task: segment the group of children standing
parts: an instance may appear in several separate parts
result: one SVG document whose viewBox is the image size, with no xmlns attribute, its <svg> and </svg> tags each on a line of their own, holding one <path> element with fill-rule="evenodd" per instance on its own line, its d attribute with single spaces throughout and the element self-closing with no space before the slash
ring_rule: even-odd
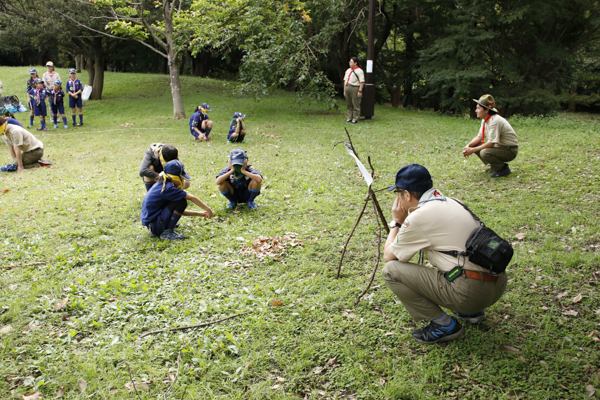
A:
<svg viewBox="0 0 600 400">
<path fill-rule="evenodd" d="M 37 130 L 49 131 L 46 122 L 47 110 L 46 99 L 48 99 L 52 114 L 52 120 L 54 130 L 58 128 L 58 114 L 61 115 L 64 128 L 68 128 L 67 120 L 64 109 L 64 100 L 65 96 L 69 96 L 69 105 L 71 112 L 73 122 L 73 126 L 83 126 L 82 98 L 83 87 L 80 81 L 76 76 L 76 70 L 73 68 L 69 69 L 69 74 L 70 78 L 66 85 L 66 93 L 62 88 L 62 82 L 58 73 L 54 71 L 53 63 L 50 60 L 46 65 L 49 71 L 43 75 L 44 79 L 40 79 L 35 68 L 29 69 L 30 78 L 27 82 L 27 88 L 28 104 L 30 108 L 30 127 L 34 127 L 34 117 L 38 115 L 41 125 Z M 79 124 L 76 119 L 75 108 L 77 108 L 79 115 Z"/>
<path fill-rule="evenodd" d="M 190 119 L 189 125 L 190 127 L 190 133 L 194 136 L 195 140 L 206 141 L 212 140 L 209 136 L 213 126 L 213 122 L 209 119 L 208 112 L 212 110 L 207 103 L 203 103 L 199 106 L 195 107 L 193 114 Z M 246 126 L 243 119 L 246 115 L 240 112 L 235 112 L 229 128 L 228 139 L 228 143 L 244 143 L 244 140 L 246 132 Z"/>
</svg>

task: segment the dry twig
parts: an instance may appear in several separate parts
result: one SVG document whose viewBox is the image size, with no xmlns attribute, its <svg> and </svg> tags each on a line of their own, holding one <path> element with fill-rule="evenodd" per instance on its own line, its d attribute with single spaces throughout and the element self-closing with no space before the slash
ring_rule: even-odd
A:
<svg viewBox="0 0 600 400">
<path fill-rule="evenodd" d="M 127 365 L 126 363 L 128 370 L 131 382 L 134 388 L 136 394 L 139 399 L 141 400 L 140 396 L 137 390 L 137 387 L 134 380 L 128 363 Z"/>
<path fill-rule="evenodd" d="M 369 282 L 367 286 L 363 291 L 362 293 L 358 295 L 354 303 L 354 306 L 356 306 L 360 300 L 367 292 L 371 286 L 378 268 L 381 256 L 381 248 L 382 228 L 381 223 L 378 218 L 377 221 L 379 227 L 378 234 L 377 260 Z M 374 204 L 374 209 L 375 207 L 375 202 Z"/>
<path fill-rule="evenodd" d="M 153 334 L 164 332 L 183 330 L 202 327 L 211 325 L 241 316 L 251 313 L 252 311 L 247 312 L 238 314 L 231 316 L 218 320 L 204 323 L 196 325 L 160 330 L 145 332 L 140 335 L 140 338 Z"/>
</svg>

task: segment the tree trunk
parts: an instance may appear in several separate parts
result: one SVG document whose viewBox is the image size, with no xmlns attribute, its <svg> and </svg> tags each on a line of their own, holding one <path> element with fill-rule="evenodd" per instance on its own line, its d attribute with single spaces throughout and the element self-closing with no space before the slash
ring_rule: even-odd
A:
<svg viewBox="0 0 600 400">
<path fill-rule="evenodd" d="M 49 51 L 45 48 L 41 48 L 38 54 L 38 65 L 45 65 L 46 62 L 44 60 L 46 59 L 48 52 Z"/>
<path fill-rule="evenodd" d="M 176 57 L 171 40 L 168 40 L 171 42 L 169 47 L 168 56 L 168 64 L 170 76 L 170 82 L 173 105 L 173 117 L 176 119 L 183 119 L 186 117 L 183 104 L 181 93 L 181 88 L 180 81 L 179 70 L 178 66 L 175 61 Z"/>
<path fill-rule="evenodd" d="M 101 37 L 100 37 L 94 39 L 94 61 L 95 61 L 93 66 L 94 74 L 92 82 L 92 93 L 89 100 L 100 100 L 102 97 L 103 86 L 104 80 L 105 58 L 105 52 L 103 46 L 103 40 L 107 40 Z"/>
<path fill-rule="evenodd" d="M 572 100 L 572 101 L 569 102 L 568 107 L 568 111 L 571 112 L 576 112 L 576 102 Z M 577 90 L 578 86 L 577 84 L 573 84 L 571 87 L 571 91 L 570 94 L 574 96 L 577 95 Z"/>
<path fill-rule="evenodd" d="M 401 85 L 395 85 L 392 87 L 388 87 L 388 92 L 391 98 L 391 103 L 393 107 L 397 108 L 399 107 L 401 103 L 402 93 Z"/>
<path fill-rule="evenodd" d="M 88 76 L 88 85 L 94 86 L 93 85 L 95 77 L 95 70 L 94 66 L 95 62 L 93 58 L 89 56 L 85 58 L 85 69 L 87 70 Z"/>
<path fill-rule="evenodd" d="M 74 57 L 75 59 L 75 68 L 77 72 L 81 72 L 81 59 L 79 54 L 78 54 Z"/>
</svg>

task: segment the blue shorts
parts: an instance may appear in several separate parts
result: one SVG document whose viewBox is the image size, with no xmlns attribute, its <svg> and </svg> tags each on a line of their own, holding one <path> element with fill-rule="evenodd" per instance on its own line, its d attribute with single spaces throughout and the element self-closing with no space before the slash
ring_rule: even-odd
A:
<svg viewBox="0 0 600 400">
<path fill-rule="evenodd" d="M 51 104 L 52 115 L 53 114 L 65 114 L 64 109 L 64 105 L 57 105 Z"/>
<path fill-rule="evenodd" d="M 148 227 L 152 233 L 157 236 L 160 236 L 165 229 L 166 229 L 174 211 L 172 211 L 166 206 L 162 211 L 157 220 L 150 223 Z"/>
<path fill-rule="evenodd" d="M 241 187 L 238 189 L 233 188 L 235 189 L 233 194 L 235 198 L 237 203 L 247 203 L 248 200 L 250 196 L 250 191 L 249 187 L 245 186 L 246 187 Z"/>
<path fill-rule="evenodd" d="M 80 92 L 77 99 L 73 98 L 74 97 L 69 96 L 69 107 L 72 108 L 76 108 L 74 107 L 81 108 L 82 108 L 82 103 L 81 94 Z"/>
<path fill-rule="evenodd" d="M 190 132 L 193 136 L 197 138 L 200 135 L 193 129 L 195 128 L 190 126 Z M 197 127 L 200 132 L 204 134 L 206 133 L 206 130 L 203 129 L 199 127 Z"/>
<path fill-rule="evenodd" d="M 228 141 L 233 142 L 240 142 L 244 141 L 245 135 L 246 134 L 241 134 L 236 137 L 232 137 L 232 134 L 236 132 L 230 132 L 228 136 Z"/>
<path fill-rule="evenodd" d="M 34 103 L 36 102 L 31 102 L 33 103 L 34 115 L 37 116 L 42 116 L 46 117 L 47 116 L 47 112 L 46 103 L 44 102 L 40 102 L 39 106 Z"/>
</svg>

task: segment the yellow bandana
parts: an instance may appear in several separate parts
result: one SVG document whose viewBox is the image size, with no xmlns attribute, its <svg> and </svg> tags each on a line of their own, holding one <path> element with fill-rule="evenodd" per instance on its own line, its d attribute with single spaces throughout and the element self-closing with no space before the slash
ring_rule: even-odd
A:
<svg viewBox="0 0 600 400">
<path fill-rule="evenodd" d="M 162 147 L 160 147 L 158 151 L 159 158 L 162 166 L 165 167 L 163 166 L 167 163 L 166 162 L 162 154 Z"/>
<path fill-rule="evenodd" d="M 179 183 L 179 187 L 182 188 L 183 186 L 183 177 L 179 175 L 175 175 L 167 174 L 164 171 L 159 174 L 163 177 L 163 187 L 161 191 L 161 193 L 165 190 L 167 181 L 167 178 L 170 178 L 172 182 L 177 182 Z"/>
<path fill-rule="evenodd" d="M 0 134 L 3 136 L 5 136 L 5 131 L 7 123 L 6 121 L 4 124 L 0 126 Z"/>
<path fill-rule="evenodd" d="M 199 107 L 199 108 L 203 114 L 207 114 L 208 110 L 207 110 L 204 108 L 203 107 Z"/>
</svg>

